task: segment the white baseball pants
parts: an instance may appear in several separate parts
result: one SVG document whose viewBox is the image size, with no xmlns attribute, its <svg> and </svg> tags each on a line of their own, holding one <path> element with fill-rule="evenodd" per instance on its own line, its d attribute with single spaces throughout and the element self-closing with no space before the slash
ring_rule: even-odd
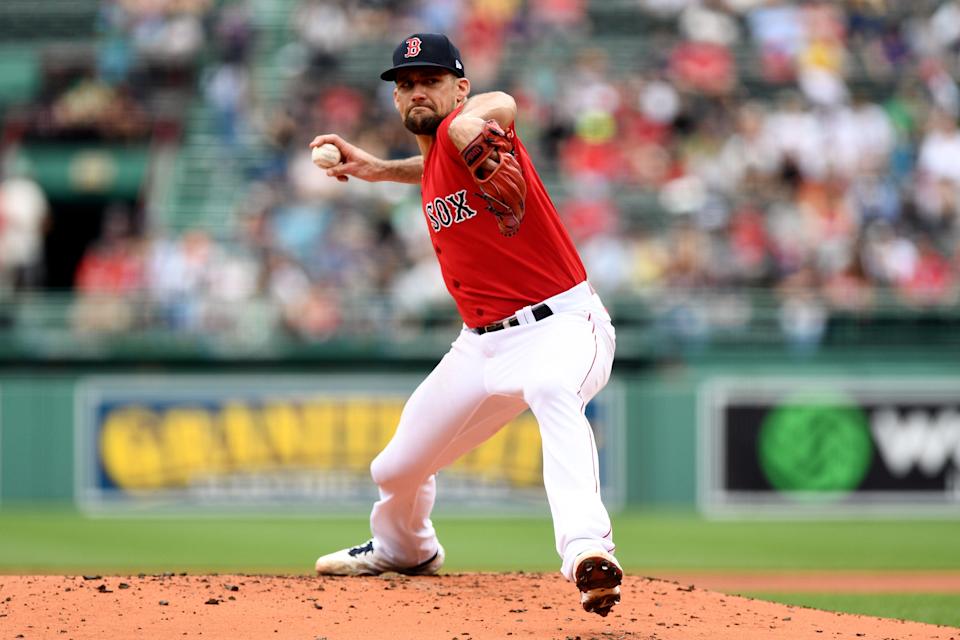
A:
<svg viewBox="0 0 960 640">
<path fill-rule="evenodd" d="M 528 406 L 539 423 L 543 450 L 543 479 L 553 519 L 557 551 L 562 558 L 561 573 L 571 581 L 575 556 L 588 549 L 613 550 L 611 522 L 600 497 L 597 452 L 592 429 L 583 411 L 587 403 L 608 382 L 615 349 L 615 331 L 600 300 L 587 281 L 545 301 L 555 314 L 536 322 L 528 306 L 516 312 L 521 325 L 480 335 L 464 328 L 444 358 L 408 399 L 393 438 L 371 464 L 371 474 L 381 494 L 371 513 L 371 530 L 379 553 L 398 566 L 416 566 L 436 553 L 438 541 L 430 516 L 436 493 L 435 473 L 492 436 Z"/>
</svg>

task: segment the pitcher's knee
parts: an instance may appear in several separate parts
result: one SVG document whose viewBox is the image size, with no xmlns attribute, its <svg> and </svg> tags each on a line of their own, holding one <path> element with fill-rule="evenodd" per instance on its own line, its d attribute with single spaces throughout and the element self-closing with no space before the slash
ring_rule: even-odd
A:
<svg viewBox="0 0 960 640">
<path fill-rule="evenodd" d="M 393 474 L 390 471 L 391 466 L 381 453 L 370 463 L 370 473 L 373 480 L 378 486 L 380 486 L 389 481 Z"/>
<path fill-rule="evenodd" d="M 371 463 L 370 470 L 373 481 L 381 488 L 387 491 L 392 492 L 419 485 L 426 477 L 421 470 L 407 463 L 391 461 L 381 453 Z"/>
<path fill-rule="evenodd" d="M 524 399 L 532 409 L 536 404 L 559 402 L 570 402 L 578 406 L 580 402 L 578 391 L 578 386 L 570 381 L 568 376 L 560 375 L 543 375 L 527 383 L 524 388 Z"/>
</svg>

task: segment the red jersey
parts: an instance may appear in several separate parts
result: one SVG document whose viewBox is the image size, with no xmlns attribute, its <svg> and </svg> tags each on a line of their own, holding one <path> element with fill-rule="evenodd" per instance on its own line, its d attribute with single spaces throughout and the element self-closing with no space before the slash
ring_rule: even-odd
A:
<svg viewBox="0 0 960 640">
<path fill-rule="evenodd" d="M 446 287 L 453 297 L 463 320 L 470 327 L 482 326 L 510 316 L 517 310 L 567 290 L 586 279 L 585 270 L 576 250 L 521 141 L 514 130 L 515 154 L 527 183 L 524 218 L 516 235 L 507 238 L 500 233 L 495 215 L 486 210 L 486 202 L 476 194 L 480 191 L 448 134 L 449 125 L 462 107 L 447 116 L 438 127 L 435 141 L 424 160 L 424 170 L 421 183 L 423 208 Z"/>
</svg>

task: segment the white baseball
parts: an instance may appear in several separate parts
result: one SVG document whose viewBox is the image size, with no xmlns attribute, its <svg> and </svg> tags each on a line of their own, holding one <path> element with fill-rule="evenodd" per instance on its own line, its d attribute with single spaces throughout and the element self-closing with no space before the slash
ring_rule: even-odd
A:
<svg viewBox="0 0 960 640">
<path fill-rule="evenodd" d="M 327 169 L 332 167 L 340 163 L 342 157 L 340 151 L 337 146 L 331 143 L 326 143 L 312 149 L 311 156 L 313 163 L 320 168 Z"/>
</svg>

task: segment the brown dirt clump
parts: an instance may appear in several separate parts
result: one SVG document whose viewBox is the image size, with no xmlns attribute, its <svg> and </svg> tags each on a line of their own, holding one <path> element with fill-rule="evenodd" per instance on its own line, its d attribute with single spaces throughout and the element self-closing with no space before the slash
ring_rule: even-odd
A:
<svg viewBox="0 0 960 640">
<path fill-rule="evenodd" d="M 682 583 L 635 577 L 625 578 L 623 600 L 606 619 L 582 611 L 575 588 L 557 575 L 511 573 L 507 574 L 453 574 L 436 577 L 319 578 L 299 576 L 205 575 L 113 576 L 0 576 L 0 639 L 205 638 L 288 638 L 302 640 L 473 640 L 525 638 L 571 640 L 655 639 L 768 640 L 782 638 L 893 640 L 960 640 L 960 629 L 910 622 L 832 613 L 759 601 L 702 590 Z"/>
</svg>

